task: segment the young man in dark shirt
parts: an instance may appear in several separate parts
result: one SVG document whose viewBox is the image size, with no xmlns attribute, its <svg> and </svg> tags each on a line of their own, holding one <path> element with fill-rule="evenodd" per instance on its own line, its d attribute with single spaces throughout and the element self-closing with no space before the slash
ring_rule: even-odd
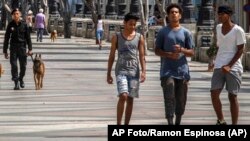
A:
<svg viewBox="0 0 250 141">
<path fill-rule="evenodd" d="M 167 8 L 168 25 L 164 27 L 159 31 L 157 35 L 156 42 L 155 54 L 161 57 L 161 61 L 160 76 L 164 99 L 165 109 L 165 116 L 167 120 L 169 125 L 174 125 L 173 119 L 175 115 L 175 125 L 180 125 L 182 117 L 185 111 L 187 93 L 188 89 L 188 83 L 190 79 L 189 67 L 187 57 L 190 57 L 194 55 L 194 44 L 191 33 L 189 30 L 180 25 L 180 20 L 182 16 L 183 12 L 182 8 L 178 4 L 172 3 Z"/>
</svg>

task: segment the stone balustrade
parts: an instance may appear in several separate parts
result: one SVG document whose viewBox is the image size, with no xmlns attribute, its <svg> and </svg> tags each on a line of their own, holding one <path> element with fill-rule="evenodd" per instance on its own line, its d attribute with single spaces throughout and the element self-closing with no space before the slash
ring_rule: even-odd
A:
<svg viewBox="0 0 250 141">
<path fill-rule="evenodd" d="M 206 52 L 209 47 L 205 45 L 209 42 L 212 42 L 213 34 L 212 32 L 200 31 L 196 33 L 196 25 L 194 24 L 183 24 L 181 25 L 187 28 L 191 31 L 196 46 L 195 49 L 196 54 L 194 58 L 195 61 L 206 62 L 210 61 L 209 60 L 208 55 L 207 57 Z M 73 36 L 96 39 L 95 38 L 95 34 L 94 25 L 91 19 L 89 18 L 72 18 L 71 27 L 71 31 Z M 124 28 L 123 24 L 123 20 L 111 20 L 103 19 L 104 23 L 104 34 L 103 39 L 108 41 L 110 42 L 112 37 L 114 33 L 119 32 Z M 148 31 L 148 35 L 146 41 L 147 41 L 148 49 L 154 49 L 155 47 L 155 38 L 159 30 L 163 26 L 151 26 Z M 250 70 L 250 33 L 246 33 L 247 44 L 246 45 L 242 60 L 243 65 L 246 70 Z M 63 24 L 62 19 L 58 18 L 53 19 L 55 20 L 50 20 L 48 29 L 49 31 L 50 32 L 55 29 L 59 32 L 63 33 Z M 137 26 L 139 27 L 140 26 L 140 22 L 138 22 Z"/>
</svg>

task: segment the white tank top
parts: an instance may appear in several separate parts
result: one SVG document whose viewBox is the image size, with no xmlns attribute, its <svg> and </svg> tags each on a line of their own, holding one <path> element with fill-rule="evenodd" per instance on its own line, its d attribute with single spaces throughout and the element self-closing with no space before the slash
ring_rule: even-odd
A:
<svg viewBox="0 0 250 141">
<path fill-rule="evenodd" d="M 97 30 L 103 30 L 103 21 L 102 20 L 98 20 L 97 26 Z"/>
</svg>

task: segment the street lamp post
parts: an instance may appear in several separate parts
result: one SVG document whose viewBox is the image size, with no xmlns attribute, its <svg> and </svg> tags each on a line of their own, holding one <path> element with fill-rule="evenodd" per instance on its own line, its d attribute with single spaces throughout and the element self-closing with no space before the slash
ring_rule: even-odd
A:
<svg viewBox="0 0 250 141">
<path fill-rule="evenodd" d="M 183 15 L 182 22 L 185 23 L 194 23 L 196 22 L 195 17 L 195 10 L 194 6 L 192 2 L 192 0 L 185 0 L 183 3 L 182 8 L 183 6 Z"/>
</svg>

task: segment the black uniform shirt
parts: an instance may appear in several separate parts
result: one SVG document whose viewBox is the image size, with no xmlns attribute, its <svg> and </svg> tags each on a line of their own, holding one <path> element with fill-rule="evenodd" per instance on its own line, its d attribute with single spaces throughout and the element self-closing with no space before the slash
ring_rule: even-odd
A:
<svg viewBox="0 0 250 141">
<path fill-rule="evenodd" d="M 5 36 L 3 49 L 3 53 L 7 53 L 8 45 L 10 41 L 10 44 L 17 44 L 16 48 L 17 47 L 19 47 L 18 44 L 23 45 L 21 44 L 26 45 L 27 43 L 29 51 L 30 50 L 32 50 L 32 45 L 31 40 L 30 33 L 28 29 L 27 25 L 24 21 L 20 21 L 17 25 L 16 23 L 13 19 L 8 25 L 5 34 Z"/>
</svg>

